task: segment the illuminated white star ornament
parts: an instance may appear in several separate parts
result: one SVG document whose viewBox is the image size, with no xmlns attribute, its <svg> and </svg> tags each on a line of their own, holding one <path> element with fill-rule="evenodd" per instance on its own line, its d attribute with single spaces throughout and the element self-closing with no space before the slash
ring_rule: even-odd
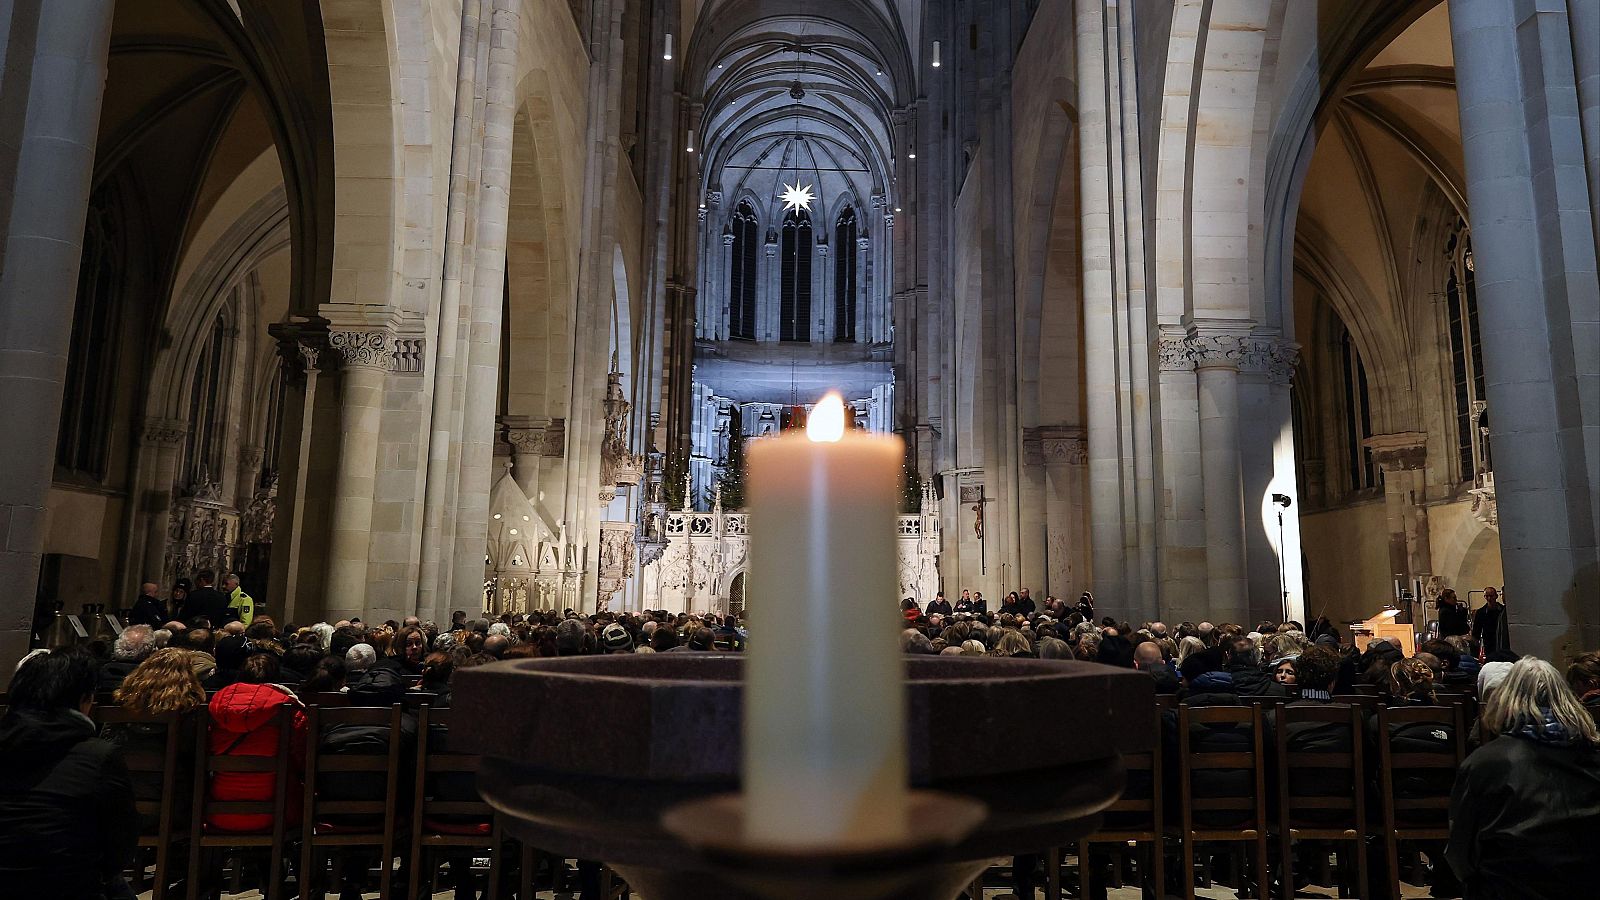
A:
<svg viewBox="0 0 1600 900">
<path fill-rule="evenodd" d="M 784 202 L 784 212 L 792 210 L 809 212 L 811 201 L 815 199 L 810 185 L 801 185 L 798 181 L 795 185 L 784 184 L 781 198 Z"/>
</svg>

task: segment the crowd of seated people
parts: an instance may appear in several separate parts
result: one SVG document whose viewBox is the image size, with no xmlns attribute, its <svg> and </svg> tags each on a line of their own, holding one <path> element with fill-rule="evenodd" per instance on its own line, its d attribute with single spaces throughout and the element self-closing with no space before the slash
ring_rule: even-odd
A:
<svg viewBox="0 0 1600 900">
<path fill-rule="evenodd" d="M 121 754 L 153 751 L 161 733 L 138 721 L 116 721 L 97 733 L 91 714 L 97 700 L 145 717 L 207 710 L 206 749 L 213 756 L 274 756 L 280 744 L 279 722 L 289 722 L 288 819 L 298 820 L 304 788 L 308 708 L 333 701 L 356 706 L 403 704 L 402 757 L 412 767 L 418 706 L 447 710 L 455 671 L 501 660 L 627 653 L 744 651 L 749 636 L 741 618 L 666 613 L 580 615 L 547 611 L 472 620 L 459 611 L 445 628 L 413 618 L 373 625 L 354 620 L 281 628 L 266 614 L 213 627 L 208 617 L 126 628 L 116 640 L 30 654 L 17 668 L 0 734 L 0 884 L 26 886 L 20 897 L 131 897 L 124 875 L 134 860 L 133 837 L 151 825 L 133 803 L 159 799 L 160 778 L 128 776 Z M 1561 678 L 1549 664 L 1501 651 L 1482 660 L 1469 637 L 1425 642 L 1410 658 L 1396 644 L 1376 639 L 1359 653 L 1328 623 L 1195 624 L 1131 623 L 1095 617 L 1092 596 L 1069 606 L 1051 597 L 1039 605 L 1018 593 L 995 612 L 972 612 L 973 604 L 902 608 L 902 651 L 912 654 L 1089 661 L 1146 672 L 1167 704 L 1161 709 L 1167 807 L 1177 807 L 1179 709 L 1264 703 L 1263 730 L 1272 730 L 1277 707 L 1330 704 L 1359 692 L 1371 699 L 1362 729 L 1374 760 L 1382 739 L 1397 753 L 1445 752 L 1457 735 L 1434 726 L 1397 725 L 1382 737 L 1376 709 L 1432 706 L 1453 691 L 1472 700 L 1472 754 L 1459 769 L 1396 775 L 1394 793 L 1409 796 L 1453 792 L 1450 841 L 1413 843 L 1404 852 L 1426 858 L 1436 896 L 1483 896 L 1569 896 L 1558 889 L 1586 870 L 1588 856 L 1571 848 L 1600 846 L 1600 653 L 1583 654 Z M 203 787 L 212 800 L 270 800 L 278 786 L 273 771 L 212 772 Z M 388 753 L 391 731 L 373 726 L 341 726 L 317 736 L 318 753 Z M 1288 728 L 1292 753 L 1348 745 L 1350 726 L 1318 722 Z M 1193 796 L 1225 797 L 1250 791 L 1247 771 L 1194 772 Z M 1189 747 L 1215 751 L 1241 747 L 1249 728 L 1190 725 Z M 470 854 L 446 859 L 459 900 L 487 891 L 487 879 L 472 877 Z M 1041 855 L 1013 859 L 1016 894 L 1029 899 L 1043 883 Z M 383 788 L 351 778 L 316 779 L 317 796 L 357 798 Z M 205 820 L 209 832 L 254 832 L 271 826 L 262 816 L 223 814 Z M 598 864 L 579 861 L 575 882 L 585 898 L 599 897 Z M 346 897 L 368 888 L 365 863 L 344 866 Z M 1352 786 L 1333 777 L 1303 790 L 1337 797 Z M 1241 891 L 1263 886 L 1260 872 L 1230 872 Z M 473 799 L 470 777 L 434 787 Z M 1382 896 L 1386 886 L 1376 876 L 1362 896 Z M 547 864 L 549 878 L 572 874 L 558 864 Z M 1227 827 L 1227 816 L 1212 814 L 1212 826 Z M 1298 870 L 1266 878 L 1305 878 Z M 1514 879 L 1534 867 L 1540 877 Z M 1150 789 L 1130 781 L 1130 794 Z"/>
</svg>

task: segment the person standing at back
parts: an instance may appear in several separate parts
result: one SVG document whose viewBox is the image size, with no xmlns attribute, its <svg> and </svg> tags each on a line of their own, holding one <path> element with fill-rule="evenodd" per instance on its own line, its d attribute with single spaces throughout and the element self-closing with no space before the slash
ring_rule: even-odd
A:
<svg viewBox="0 0 1600 900">
<path fill-rule="evenodd" d="M 1460 602 L 1454 589 L 1445 589 L 1438 598 L 1438 611 L 1439 633 L 1441 638 L 1468 634 L 1470 630 L 1470 617 L 1468 607 Z"/>
<path fill-rule="evenodd" d="M 159 588 L 156 583 L 148 582 L 141 585 L 141 593 L 135 600 L 129 612 L 128 625 L 146 625 L 152 628 L 160 628 L 168 619 L 168 612 L 166 604 L 159 596 Z"/>
<path fill-rule="evenodd" d="M 224 590 L 227 594 L 228 598 L 229 615 L 235 620 L 239 621 L 247 627 L 251 624 L 254 617 L 255 605 L 253 598 L 242 590 L 239 575 L 230 572 L 224 580 Z"/>
<path fill-rule="evenodd" d="M 203 616 L 209 620 L 212 627 L 220 627 L 230 620 L 230 610 L 227 596 L 214 588 L 215 574 L 212 570 L 201 570 L 196 576 L 197 587 L 187 594 L 178 613 L 178 619 L 186 623 Z"/>
<path fill-rule="evenodd" d="M 1479 643 L 1483 658 L 1487 659 L 1498 650 L 1509 650 L 1508 620 L 1506 608 L 1495 588 L 1492 586 L 1485 588 L 1485 605 L 1477 610 L 1472 617 L 1471 637 Z"/>
</svg>

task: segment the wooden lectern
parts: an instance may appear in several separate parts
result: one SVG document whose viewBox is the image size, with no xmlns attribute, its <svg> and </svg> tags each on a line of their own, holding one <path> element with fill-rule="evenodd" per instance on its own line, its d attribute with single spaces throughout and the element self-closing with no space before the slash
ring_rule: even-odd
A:
<svg viewBox="0 0 1600 900">
<path fill-rule="evenodd" d="M 1352 625 L 1353 642 L 1358 651 L 1364 651 L 1374 638 L 1393 638 L 1398 640 L 1404 656 L 1409 657 L 1415 654 L 1415 635 L 1412 624 L 1394 622 L 1400 611 L 1396 609 L 1385 609 L 1374 616 Z"/>
</svg>

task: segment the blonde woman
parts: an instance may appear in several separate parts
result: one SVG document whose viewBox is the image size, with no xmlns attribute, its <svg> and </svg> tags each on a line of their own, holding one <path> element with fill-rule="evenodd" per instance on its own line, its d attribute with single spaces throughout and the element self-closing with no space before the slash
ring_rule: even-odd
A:
<svg viewBox="0 0 1600 900">
<path fill-rule="evenodd" d="M 1445 856 L 1464 886 L 1466 898 L 1514 897 L 1535 900 L 1576 897 L 1594 880 L 1594 848 L 1600 845 L 1600 732 L 1577 697 L 1551 664 L 1527 655 L 1517 662 L 1486 702 L 1479 722 L 1486 742 L 1459 769 L 1451 796 L 1449 841 Z"/>
<path fill-rule="evenodd" d="M 155 651 L 128 674 L 113 695 L 116 703 L 124 710 L 138 716 L 153 716 L 169 713 L 183 713 L 205 707 L 206 695 L 196 671 L 191 651 L 177 648 L 163 648 Z M 121 748 L 124 753 L 153 753 L 159 756 L 165 751 L 166 727 L 152 723 L 135 721 L 108 724 L 101 736 Z M 162 780 L 159 774 L 144 773 L 131 776 L 134 798 L 139 801 L 157 801 L 161 799 Z M 141 828 L 149 830 L 157 826 L 156 816 L 141 816 Z M 191 779 L 179 777 L 178 784 L 187 785 Z"/>
</svg>

